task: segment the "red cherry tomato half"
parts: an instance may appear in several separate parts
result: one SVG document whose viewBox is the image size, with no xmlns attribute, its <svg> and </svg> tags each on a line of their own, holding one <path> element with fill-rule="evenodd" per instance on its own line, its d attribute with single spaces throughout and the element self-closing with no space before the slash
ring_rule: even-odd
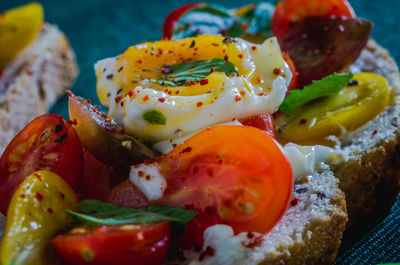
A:
<svg viewBox="0 0 400 265">
<path fill-rule="evenodd" d="M 165 38 L 169 39 L 172 37 L 174 29 L 175 26 L 180 17 L 181 17 L 189 10 L 202 5 L 205 3 L 191 3 L 179 7 L 175 9 L 168 15 L 164 21 L 163 26 L 162 33 L 163 31 L 163 38 Z"/>
<path fill-rule="evenodd" d="M 139 208 L 144 207 L 149 205 L 150 203 L 142 192 L 128 179 L 115 186 L 107 196 L 107 202 L 122 206 L 133 208 Z"/>
<path fill-rule="evenodd" d="M 236 233 L 245 231 L 250 232 L 266 233 L 271 230 L 284 214 L 291 198 L 293 183 L 292 169 L 287 159 L 273 138 L 260 130 L 247 126 L 216 126 L 198 133 L 153 163 L 166 180 L 167 186 L 163 198 L 155 202 L 156 204 L 177 205 L 194 210 L 199 213 L 188 225 L 183 240 L 186 247 L 202 244 L 204 230 L 211 225 L 221 223 L 231 225 Z"/>
<path fill-rule="evenodd" d="M 327 16 L 350 17 L 355 17 L 355 13 L 351 6 L 347 0 L 283 0 L 277 4 L 272 20 L 271 24 L 274 35 L 281 39 L 290 29 L 291 23 L 296 22 L 306 17 L 311 16 Z"/>
<path fill-rule="evenodd" d="M 7 147 L 0 160 L 0 211 L 6 215 L 9 202 L 17 186 L 28 176 L 35 171 L 42 169 L 49 170 L 59 175 L 76 191 L 79 181 L 83 173 L 83 159 L 82 146 L 74 130 L 71 125 L 64 121 L 62 116 L 54 114 L 46 114 L 36 118 L 32 121 L 18 134 L 14 138 Z"/>
<path fill-rule="evenodd" d="M 74 265 L 88 264 L 105 265 L 160 265 L 168 252 L 170 237 L 169 222 L 162 222 L 164 223 L 150 224 L 111 226 L 104 226 L 88 230 L 85 228 L 76 228 L 72 230 L 67 234 L 58 235 L 52 239 L 52 243 L 57 253 L 67 264 Z"/>
<path fill-rule="evenodd" d="M 260 129 L 261 130 L 265 132 L 271 136 L 274 137 L 274 125 L 273 116 L 269 114 L 261 114 L 239 121 L 244 125 L 249 126 Z"/>
</svg>

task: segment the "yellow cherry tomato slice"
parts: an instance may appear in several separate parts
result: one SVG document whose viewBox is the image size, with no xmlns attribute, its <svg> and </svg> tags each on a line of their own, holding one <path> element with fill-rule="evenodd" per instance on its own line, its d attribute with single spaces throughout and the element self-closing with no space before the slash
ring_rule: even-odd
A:
<svg viewBox="0 0 400 265">
<path fill-rule="evenodd" d="M 77 203 L 77 198 L 74 192 L 66 182 L 56 174 L 49 171 L 36 171 L 24 180 L 15 192 L 11 201 L 7 216 L 6 230 L 0 250 L 0 264 L 5 265 L 40 265 L 48 264 L 48 257 L 46 251 L 53 235 L 72 221 L 71 217 L 66 213 L 66 209 L 74 209 Z"/>
<path fill-rule="evenodd" d="M 40 31 L 43 21 L 43 7 L 38 3 L 32 3 L 9 10 L 0 15 L 0 69 L 5 67 L 10 62 L 29 44 L 34 40 Z"/>
<path fill-rule="evenodd" d="M 318 144 L 331 146 L 335 143 L 326 137 L 333 135 L 340 137 L 345 133 L 353 130 L 361 126 L 375 117 L 384 110 L 389 103 L 389 90 L 388 81 L 382 76 L 372 73 L 360 73 L 355 75 L 353 79 L 358 83 L 352 86 L 348 86 L 338 93 L 310 103 L 302 107 L 297 113 L 283 121 L 278 119 L 276 125 L 277 131 L 276 136 L 279 142 L 283 144 L 290 142 L 305 145 L 314 145 Z"/>
</svg>

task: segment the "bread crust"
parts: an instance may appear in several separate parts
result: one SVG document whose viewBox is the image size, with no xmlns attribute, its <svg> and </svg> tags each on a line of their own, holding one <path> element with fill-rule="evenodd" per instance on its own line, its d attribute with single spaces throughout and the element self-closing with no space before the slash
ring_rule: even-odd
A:
<svg viewBox="0 0 400 265">
<path fill-rule="evenodd" d="M 400 77 L 397 66 L 389 54 L 387 50 L 381 47 L 374 41 L 370 40 L 366 48 L 355 65 L 359 64 L 359 69 L 363 71 L 372 71 L 385 76 L 392 87 L 392 91 L 393 99 L 392 103 L 384 112 L 361 128 L 351 133 L 342 141 L 342 145 L 336 149 L 340 156 L 338 161 L 330 163 L 332 171 L 340 180 L 340 188 L 345 192 L 349 219 L 349 227 L 353 226 L 365 220 L 368 215 L 375 215 L 385 210 L 389 210 L 393 204 L 400 190 L 400 131 L 399 127 L 400 117 L 400 101 L 398 97 L 400 85 Z M 373 62 L 370 58 L 374 58 Z"/>
<path fill-rule="evenodd" d="M 16 134 L 30 121 L 34 118 L 47 112 L 48 108 L 61 96 L 65 89 L 71 87 L 78 73 L 78 68 L 76 62 L 75 56 L 65 35 L 55 26 L 45 24 L 35 41 L 28 46 L 4 71 L 0 79 L 0 155 Z"/>
</svg>

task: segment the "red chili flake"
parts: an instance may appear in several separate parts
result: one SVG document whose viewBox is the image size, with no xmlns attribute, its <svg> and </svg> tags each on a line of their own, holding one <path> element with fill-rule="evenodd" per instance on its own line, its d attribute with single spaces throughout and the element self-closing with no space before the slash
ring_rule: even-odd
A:
<svg viewBox="0 0 400 265">
<path fill-rule="evenodd" d="M 165 74 L 169 74 L 170 72 L 170 68 L 168 67 L 163 67 L 161 70 L 162 73 Z"/>
<path fill-rule="evenodd" d="M 138 176 L 141 177 L 145 174 L 144 173 L 143 171 L 138 171 Z"/>
<path fill-rule="evenodd" d="M 139 168 L 141 166 L 138 164 L 133 166 L 135 167 L 133 168 Z"/>
<path fill-rule="evenodd" d="M 142 58 L 141 60 L 140 58 L 137 62 L 137 63 L 142 64 L 143 62 Z"/>
<path fill-rule="evenodd" d="M 166 99 L 167 98 L 159 98 L 159 100 L 158 98 L 159 102 L 163 103 Z"/>
<path fill-rule="evenodd" d="M 279 68 L 274 68 L 273 72 L 275 75 L 279 75 L 281 73 L 281 69 Z"/>
<path fill-rule="evenodd" d="M 374 130 L 372 133 L 373 136 L 377 134 L 378 132 L 378 130 Z"/>
<path fill-rule="evenodd" d="M 203 104 L 203 102 L 197 102 L 196 105 L 197 107 L 201 107 Z"/>
<path fill-rule="evenodd" d="M 41 176 L 37 173 L 34 173 L 35 178 L 36 176 L 41 182 L 42 180 Z"/>
<path fill-rule="evenodd" d="M 215 251 L 212 247 L 208 246 L 207 247 L 204 251 L 200 253 L 198 260 L 201 261 L 202 261 L 208 256 L 213 256 L 215 255 Z"/>
<path fill-rule="evenodd" d="M 65 195 L 63 193 L 59 192 L 61 199 L 64 200 L 65 199 Z"/>
<path fill-rule="evenodd" d="M 225 61 L 228 61 L 228 55 L 225 55 L 224 58 Z"/>
<path fill-rule="evenodd" d="M 241 97 L 238 95 L 235 96 L 235 101 L 237 102 L 241 101 Z"/>
<path fill-rule="evenodd" d="M 180 154 L 190 152 L 192 151 L 192 147 L 189 146 L 185 148 L 180 152 Z"/>
<path fill-rule="evenodd" d="M 249 232 L 247 234 L 247 238 L 250 239 L 254 238 L 255 235 L 253 233 Z"/>
<path fill-rule="evenodd" d="M 198 51 L 199 48 L 197 47 L 193 49 L 195 50 L 193 51 Z"/>
<path fill-rule="evenodd" d="M 218 47 L 220 45 L 217 43 L 212 43 L 213 46 Z"/>
<path fill-rule="evenodd" d="M 216 72 L 215 71 L 215 70 L 213 66 L 211 66 L 210 73 Z"/>
<path fill-rule="evenodd" d="M 305 119 L 301 119 L 299 123 L 301 125 L 308 123 L 307 122 L 307 120 Z"/>
<path fill-rule="evenodd" d="M 192 69 L 188 71 L 191 73 L 193 73 L 195 71 Z"/>
<path fill-rule="evenodd" d="M 192 80 L 189 80 L 189 82 L 191 85 L 195 85 L 197 83 Z"/>
<path fill-rule="evenodd" d="M 172 91 L 168 91 L 168 95 L 172 96 L 170 95 L 172 95 Z"/>
<path fill-rule="evenodd" d="M 126 94 L 127 95 L 131 98 L 133 97 L 135 93 L 133 89 L 129 90 Z"/>
<path fill-rule="evenodd" d="M 150 160 L 146 159 L 142 162 L 146 165 L 149 165 L 153 163 L 154 161 L 155 160 Z"/>
<path fill-rule="evenodd" d="M 125 101 L 123 101 L 120 103 L 121 107 L 124 107 Z"/>
<path fill-rule="evenodd" d="M 298 198 L 294 198 L 290 203 L 291 206 L 296 206 L 298 204 L 299 200 Z"/>
<path fill-rule="evenodd" d="M 87 99 L 84 100 L 89 104 L 91 104 L 91 100 L 89 98 Z"/>
<path fill-rule="evenodd" d="M 22 192 L 20 196 L 22 197 L 20 198 L 25 198 L 26 195 L 23 193 Z"/>
<path fill-rule="evenodd" d="M 75 119 L 73 120 L 69 120 L 66 122 L 70 125 L 77 125 L 77 120 Z"/>
<path fill-rule="evenodd" d="M 242 56 L 244 55 L 240 54 L 237 56 L 241 59 L 244 57 Z"/>
<path fill-rule="evenodd" d="M 172 53 L 176 52 L 172 49 L 168 51 L 168 53 Z"/>
<path fill-rule="evenodd" d="M 39 192 L 37 192 L 35 196 L 40 202 L 43 200 L 43 194 Z"/>
<path fill-rule="evenodd" d="M 208 79 L 200 79 L 200 85 L 203 85 L 201 86 L 206 85 L 208 84 Z"/>
<path fill-rule="evenodd" d="M 151 179 L 151 176 L 150 175 L 146 175 L 145 179 L 148 181 L 152 180 Z"/>
<path fill-rule="evenodd" d="M 145 102 L 149 101 L 150 99 L 149 95 L 145 95 L 147 96 L 144 96 L 142 100 Z"/>
<path fill-rule="evenodd" d="M 245 91 L 241 90 L 240 93 L 243 97 L 245 95 Z"/>
<path fill-rule="evenodd" d="M 116 97 L 115 98 L 115 102 L 118 103 L 119 103 L 122 98 L 122 96 L 118 96 Z"/>
<path fill-rule="evenodd" d="M 47 212 L 51 214 L 53 213 L 53 210 L 51 208 L 47 208 Z"/>
<path fill-rule="evenodd" d="M 256 46 L 252 46 L 251 49 L 252 50 L 254 51 L 258 48 Z"/>
<path fill-rule="evenodd" d="M 105 119 L 106 122 L 111 122 L 112 120 L 113 119 L 109 116 L 108 115 Z"/>
<path fill-rule="evenodd" d="M 249 26 L 247 23 L 243 23 L 241 26 L 242 31 L 243 30 L 246 30 Z"/>
<path fill-rule="evenodd" d="M 178 95 L 180 91 L 178 90 L 174 92 L 176 93 L 174 94 Z"/>
</svg>

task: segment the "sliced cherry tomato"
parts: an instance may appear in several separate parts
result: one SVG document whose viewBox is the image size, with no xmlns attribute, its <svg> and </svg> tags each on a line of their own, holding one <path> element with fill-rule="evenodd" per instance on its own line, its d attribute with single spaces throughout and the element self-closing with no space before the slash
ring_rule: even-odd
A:
<svg viewBox="0 0 400 265">
<path fill-rule="evenodd" d="M 127 179 L 112 189 L 110 193 L 108 194 L 107 199 L 108 202 L 122 206 L 134 208 L 139 208 L 144 207 L 149 205 L 150 203 L 142 192 L 128 179 Z"/>
<path fill-rule="evenodd" d="M 161 264 L 169 248 L 170 234 L 169 225 L 168 221 L 163 223 L 134 225 L 110 226 L 104 226 L 88 229 L 81 227 L 73 229 L 67 234 L 59 235 L 53 238 L 52 242 L 55 249 L 61 258 L 68 264 L 78 265 L 85 264 L 108 265 L 157 265 Z"/>
<path fill-rule="evenodd" d="M 327 16 L 350 17 L 355 17 L 355 13 L 351 6 L 347 0 L 283 0 L 277 4 L 272 20 L 272 28 L 274 35 L 281 39 L 290 29 L 292 23 L 299 21 L 306 17 L 311 16 Z"/>
<path fill-rule="evenodd" d="M 211 225 L 221 223 L 231 225 L 236 233 L 245 231 L 252 232 L 267 233 L 278 222 L 285 212 L 291 197 L 293 182 L 292 170 L 289 162 L 273 138 L 260 130 L 247 126 L 216 126 L 205 130 L 193 136 L 164 156 L 151 163 L 146 163 L 132 167 L 130 179 L 135 183 L 143 178 L 151 180 L 155 167 L 167 182 L 163 196 L 151 203 L 170 205 L 177 205 L 194 210 L 200 213 L 187 225 L 187 230 L 182 239 L 185 247 L 201 246 L 203 239 L 203 231 Z M 145 171 L 151 167 L 150 172 Z"/>
<path fill-rule="evenodd" d="M 89 199 L 105 200 L 108 194 L 121 178 L 112 170 L 107 166 L 94 157 L 90 152 L 84 150 L 84 171 L 82 180 L 80 185 L 82 193 L 80 197 L 83 199 Z"/>
<path fill-rule="evenodd" d="M 164 21 L 163 26 L 162 33 L 163 31 L 163 38 L 165 38 L 169 39 L 172 37 L 174 29 L 175 26 L 180 17 L 184 15 L 185 13 L 194 8 L 205 4 L 203 3 L 191 3 L 179 7 L 175 9 L 168 15 Z"/>
<path fill-rule="evenodd" d="M 4 214 L 6 214 L 9 202 L 17 186 L 28 176 L 35 171 L 42 169 L 51 171 L 62 177 L 72 188 L 76 190 L 80 179 L 83 173 L 83 159 L 82 146 L 74 130 L 71 125 L 64 121 L 62 116 L 54 114 L 46 114 L 36 118 L 27 125 L 10 143 L 7 147 L 0 160 L 0 211 Z"/>
<path fill-rule="evenodd" d="M 274 137 L 274 125 L 273 116 L 269 114 L 261 114 L 239 121 L 244 125 L 245 125 L 260 129 L 260 130 L 264 131 L 270 135 L 270 136 Z"/>
</svg>

